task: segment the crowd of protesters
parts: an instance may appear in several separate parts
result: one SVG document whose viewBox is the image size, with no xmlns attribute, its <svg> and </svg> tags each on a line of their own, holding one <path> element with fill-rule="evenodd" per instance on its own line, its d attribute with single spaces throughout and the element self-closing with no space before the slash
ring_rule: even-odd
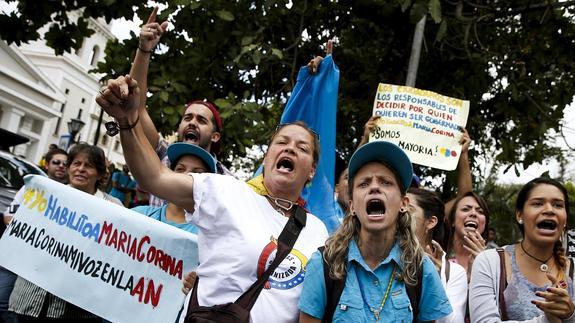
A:
<svg viewBox="0 0 575 323">
<path fill-rule="evenodd" d="M 495 228 L 489 228 L 489 210 L 483 198 L 473 191 L 468 151 L 472 140 L 465 129 L 461 129 L 461 153 L 458 165 L 457 197 L 444 203 L 435 191 L 422 188 L 406 153 L 393 143 L 367 140 L 378 118 L 374 117 L 366 122 L 364 135 L 349 161 L 336 162 L 334 196 L 341 219 L 340 225 L 331 236 L 321 220 L 307 210 L 301 191 L 315 176 L 320 156 L 319 136 L 303 122 L 280 124 L 270 137 L 264 158 L 262 174 L 247 182 L 235 178 L 218 159 L 224 127 L 216 105 L 206 100 L 193 100 L 185 104 L 177 130 L 178 142 L 171 145 L 159 135 L 146 109 L 147 73 L 151 53 L 166 30 L 168 24 L 155 22 L 156 9 L 141 30 L 138 49 L 130 74 L 108 81 L 95 100 L 117 123 L 126 162 L 122 171 L 112 171 L 101 149 L 87 144 L 75 144 L 68 152 L 57 148 L 49 149 L 42 162 L 49 178 L 112 203 L 123 205 L 154 219 L 198 235 L 199 265 L 194 273 L 187 273 L 182 290 L 188 298 L 179 317 L 181 322 L 197 322 L 213 306 L 234 302 L 250 293 L 266 269 L 285 271 L 305 279 L 288 287 L 259 289 L 246 309 L 250 322 L 409 322 L 413 321 L 474 322 L 522 321 L 527 322 L 574 322 L 573 261 L 568 257 L 562 240 L 566 232 L 569 203 L 567 191 L 561 183 L 549 178 L 537 178 L 524 185 L 517 197 L 514 218 L 522 234 L 521 241 L 500 248 L 496 243 Z M 102 318 L 65 301 L 0 266 L 0 318 L 5 322 L 102 322 Z M 21 188 L 3 218 L 7 226 L 16 212 L 24 194 Z M 282 256 L 294 251 L 307 260 L 298 267 L 284 264 Z M 277 245 L 277 261 L 273 258 L 261 260 L 262 252 L 271 242 Z M 312 73 L 320 69 L 322 58 L 318 56 L 307 65 Z"/>
</svg>

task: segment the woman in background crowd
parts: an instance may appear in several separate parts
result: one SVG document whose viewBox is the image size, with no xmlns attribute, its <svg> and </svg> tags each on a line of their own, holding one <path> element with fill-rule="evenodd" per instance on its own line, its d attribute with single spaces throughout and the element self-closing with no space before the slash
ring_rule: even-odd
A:
<svg viewBox="0 0 575 323">
<path fill-rule="evenodd" d="M 453 309 L 453 313 L 447 317 L 437 320 L 438 323 L 449 322 L 463 322 L 465 317 L 467 301 L 467 276 L 464 268 L 456 263 L 451 263 L 446 260 L 446 256 L 444 251 L 445 245 L 441 246 L 439 242 L 444 241 L 444 221 L 445 215 L 444 204 L 436 192 L 419 188 L 409 188 L 408 195 L 410 202 L 410 214 L 415 218 L 416 233 L 420 243 L 424 248 L 440 274 L 442 284 L 445 290 Z"/>
<path fill-rule="evenodd" d="M 485 233 L 489 220 L 489 213 L 487 205 L 480 196 L 473 192 L 468 192 L 457 198 L 454 202 L 448 217 L 449 235 L 449 239 L 446 244 L 448 260 L 460 265 L 465 269 L 469 276 L 474 259 L 481 251 L 485 250 L 485 241 L 482 235 Z"/>
<path fill-rule="evenodd" d="M 19 276 L 10 297 L 9 306 L 10 310 L 16 312 L 20 323 L 33 322 L 65 322 L 90 322 L 99 323 L 103 321 L 93 314 L 71 304 L 51 294 Z M 99 190 L 100 181 L 106 174 L 106 161 L 104 153 L 101 148 L 87 144 L 80 143 L 73 146 L 68 156 L 68 185 L 79 190 L 115 204 L 122 205 L 119 200 Z"/>
</svg>

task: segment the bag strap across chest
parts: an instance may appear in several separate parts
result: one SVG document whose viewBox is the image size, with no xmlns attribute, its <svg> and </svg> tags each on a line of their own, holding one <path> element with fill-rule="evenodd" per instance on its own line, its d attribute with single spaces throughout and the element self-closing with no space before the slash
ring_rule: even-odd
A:
<svg viewBox="0 0 575 323">
<path fill-rule="evenodd" d="M 284 259 L 291 251 L 298 238 L 301 231 L 306 225 L 307 215 L 305 210 L 301 206 L 296 206 L 296 211 L 294 216 L 290 217 L 283 229 L 278 238 L 276 256 L 266 271 L 251 285 L 234 303 L 249 311 L 254 305 L 265 284 L 268 280 L 270 276 Z M 189 314 L 195 309 L 199 307 L 197 296 L 197 289 L 199 281 L 199 277 L 197 277 L 193 289 L 187 312 Z"/>
</svg>

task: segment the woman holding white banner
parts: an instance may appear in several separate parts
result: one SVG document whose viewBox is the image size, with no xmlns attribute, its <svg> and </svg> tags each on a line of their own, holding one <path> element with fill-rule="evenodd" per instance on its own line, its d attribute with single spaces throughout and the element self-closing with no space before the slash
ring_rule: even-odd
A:
<svg viewBox="0 0 575 323">
<path fill-rule="evenodd" d="M 261 182 L 251 186 L 232 177 L 213 174 L 176 174 L 161 164 L 138 122 L 139 86 L 128 75 L 110 80 L 95 100 L 106 112 L 118 121 L 124 153 L 133 174 L 144 189 L 187 210 L 186 218 L 199 227 L 198 244 L 200 252 L 200 264 L 197 269 L 198 281 L 195 286 L 199 306 L 212 306 L 236 301 L 263 273 L 274 259 L 278 248 L 277 240 L 287 223 L 298 222 L 301 229 L 290 252 L 271 275 L 250 312 L 251 322 L 296 322 L 298 318 L 297 303 L 301 292 L 305 265 L 313 252 L 324 243 L 328 235 L 324 224 L 312 214 L 301 211 L 304 203 L 300 196 L 303 188 L 314 176 L 319 156 L 319 137 L 302 122 L 280 125 L 272 136 L 264 161 L 264 169 Z M 305 224 L 296 214 L 304 214 Z"/>
<path fill-rule="evenodd" d="M 101 323 L 102 319 L 93 314 L 71 304 L 49 293 L 45 290 L 19 276 L 10 297 L 9 306 L 10 310 L 17 313 L 19 322 L 44 322 L 48 319 L 52 322 L 88 322 Z M 106 171 L 106 162 L 103 150 L 96 146 L 81 143 L 75 145 L 71 150 L 68 156 L 68 185 L 84 192 L 116 204 L 123 205 L 119 200 L 99 190 L 99 185 Z"/>
</svg>

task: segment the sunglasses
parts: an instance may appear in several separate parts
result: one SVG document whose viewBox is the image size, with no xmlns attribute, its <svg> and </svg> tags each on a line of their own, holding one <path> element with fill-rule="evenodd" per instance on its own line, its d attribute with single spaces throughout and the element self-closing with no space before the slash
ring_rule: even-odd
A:
<svg viewBox="0 0 575 323">
<path fill-rule="evenodd" d="M 58 166 L 62 164 L 64 166 L 68 165 L 67 164 L 67 162 L 62 160 L 57 160 L 57 159 L 55 160 L 51 160 L 51 162 L 50 163 L 56 166 Z"/>
<path fill-rule="evenodd" d="M 288 122 L 284 123 L 278 124 L 275 130 L 276 133 L 282 128 L 289 125 L 295 125 L 302 126 L 301 124 L 294 122 Z M 306 127 L 302 127 L 312 133 L 317 140 L 318 141 L 320 140 L 320 136 L 319 135 L 315 130 L 308 126 L 304 126 Z"/>
</svg>

